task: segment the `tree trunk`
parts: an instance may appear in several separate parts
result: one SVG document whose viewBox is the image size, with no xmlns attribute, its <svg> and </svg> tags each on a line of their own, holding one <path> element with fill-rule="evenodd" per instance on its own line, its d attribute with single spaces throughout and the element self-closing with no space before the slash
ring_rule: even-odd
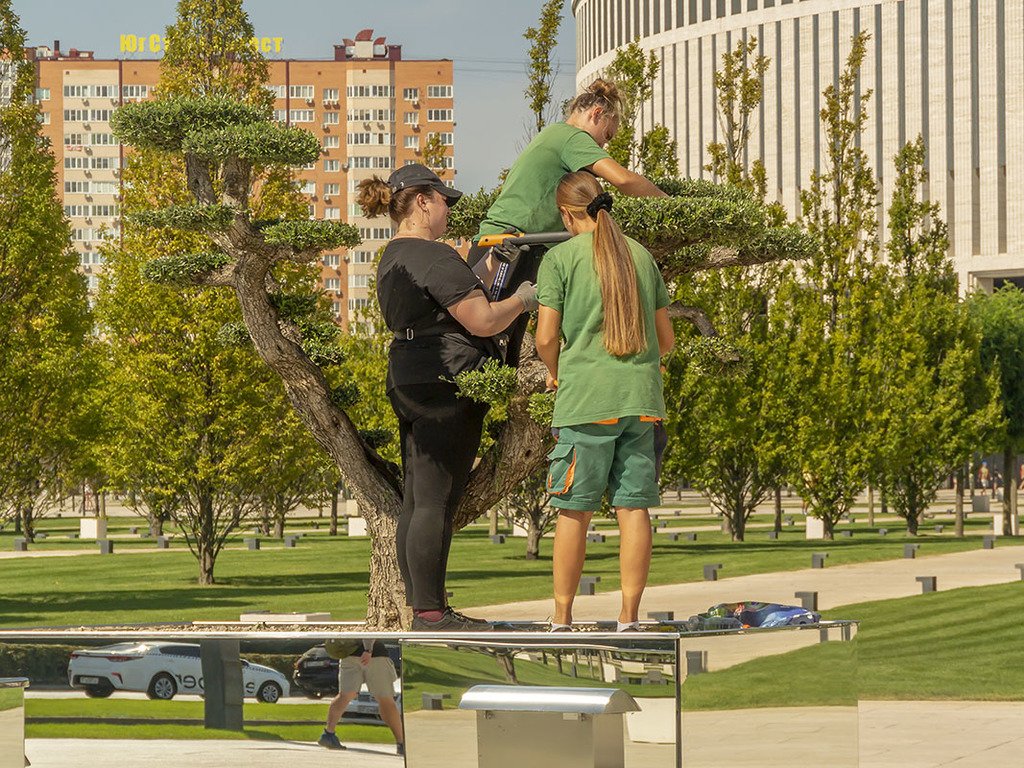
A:
<svg viewBox="0 0 1024 768">
<path fill-rule="evenodd" d="M 919 527 L 919 514 L 917 510 L 908 510 L 907 519 L 906 517 L 908 535 L 913 536 L 917 536 Z"/>
<path fill-rule="evenodd" d="M 332 491 L 331 499 L 330 514 L 329 535 L 333 537 L 338 535 L 338 525 L 339 503 L 340 486 L 336 484 Z"/>
<path fill-rule="evenodd" d="M 880 511 L 883 516 L 888 514 L 888 501 L 886 492 L 884 488 L 880 491 Z"/>
<path fill-rule="evenodd" d="M 775 507 L 774 526 L 774 532 L 777 534 L 781 534 L 782 530 L 783 516 L 782 493 L 781 486 L 776 485 L 774 489 L 774 503 Z"/>
<path fill-rule="evenodd" d="M 536 519 L 532 516 L 528 516 L 527 527 L 526 560 L 537 560 L 539 557 L 539 553 L 541 537 L 541 531 Z"/>
<path fill-rule="evenodd" d="M 1014 475 L 1015 469 L 1015 452 L 1013 446 L 1005 446 L 1003 463 L 1004 475 L 1003 498 L 1003 534 L 1008 536 L 1014 533 L 1015 498 L 1016 494 L 1011 491 L 1011 487 L 1015 492 L 1016 487 Z"/>
<path fill-rule="evenodd" d="M 741 507 L 736 509 L 732 510 L 730 517 L 731 536 L 733 542 L 740 542 L 744 541 L 745 535 L 745 528 L 747 520 L 747 510 Z"/>
<path fill-rule="evenodd" d="M 259 528 L 261 535 L 269 537 L 271 534 L 271 512 L 267 509 L 263 509 L 260 515 Z"/>
<path fill-rule="evenodd" d="M 371 538 L 371 550 L 367 615 L 367 630 L 384 630 L 410 626 L 412 617 L 411 607 L 406 604 L 405 590 L 398 564 L 396 546 L 397 522 L 401 509 L 401 502 L 396 502 L 395 507 L 369 516 L 364 513 Z"/>
<path fill-rule="evenodd" d="M 875 524 L 875 493 L 873 485 L 868 485 L 868 525 L 872 528 Z"/>
<path fill-rule="evenodd" d="M 955 508 L 955 535 L 958 537 L 964 537 L 964 495 L 965 473 L 962 466 L 957 470 L 956 483 Z"/>
<path fill-rule="evenodd" d="M 211 543 L 207 541 L 197 541 L 199 568 L 199 576 L 198 583 L 203 586 L 207 586 L 215 584 L 214 572 L 215 560 L 215 556 L 213 553 Z"/>
<path fill-rule="evenodd" d="M 497 506 L 491 508 L 489 515 L 489 536 L 494 536 L 498 534 L 499 520 L 499 512 Z M 529 559 L 529 551 L 527 554 L 527 559 Z"/>
<path fill-rule="evenodd" d="M 164 523 L 162 514 L 151 511 L 147 511 L 147 516 L 150 532 L 153 537 L 162 536 Z"/>
<path fill-rule="evenodd" d="M 19 515 L 21 519 L 21 524 L 22 532 L 27 540 L 31 540 L 34 536 L 34 530 L 33 509 L 31 505 L 26 504 L 21 507 L 19 511 Z"/>
<path fill-rule="evenodd" d="M 199 584 L 204 586 L 215 584 L 214 571 L 216 557 L 215 544 L 216 532 L 214 526 L 214 499 L 211 493 L 205 492 L 197 495 L 196 501 L 198 518 L 194 533 L 196 548 L 196 554 L 199 565 Z"/>
<path fill-rule="evenodd" d="M 284 539 L 285 515 L 279 513 L 275 514 L 274 525 L 274 529 L 273 538 Z"/>
</svg>

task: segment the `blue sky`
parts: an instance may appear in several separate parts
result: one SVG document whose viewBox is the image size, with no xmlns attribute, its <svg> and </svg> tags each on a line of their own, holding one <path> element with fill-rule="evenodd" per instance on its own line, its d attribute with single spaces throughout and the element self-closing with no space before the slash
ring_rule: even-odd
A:
<svg viewBox="0 0 1024 768">
<path fill-rule="evenodd" d="M 291 58 L 331 58 L 334 44 L 364 28 L 371 28 L 394 44 L 402 44 L 405 58 L 449 58 L 455 60 L 457 185 L 469 191 L 495 184 L 499 172 L 510 165 L 525 142 L 529 113 L 524 100 L 526 43 L 521 33 L 536 21 L 543 0 L 391 0 L 387 2 L 354 2 L 350 0 L 244 0 L 258 35 L 284 38 L 281 56 Z M 174 19 L 177 0 L 13 0 L 30 43 L 50 45 L 60 39 L 62 49 L 95 50 L 98 57 L 117 57 L 121 34 L 148 35 L 161 32 Z M 566 0 L 561 39 L 553 57 L 561 63 L 556 95 L 558 102 L 573 95 L 574 86 L 574 28 L 570 8 L 570 0 Z"/>
</svg>

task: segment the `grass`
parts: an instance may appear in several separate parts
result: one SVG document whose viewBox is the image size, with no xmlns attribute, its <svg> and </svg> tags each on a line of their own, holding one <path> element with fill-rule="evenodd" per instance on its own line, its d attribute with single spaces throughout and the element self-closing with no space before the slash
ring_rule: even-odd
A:
<svg viewBox="0 0 1024 768">
<path fill-rule="evenodd" d="M 257 553 L 241 549 L 240 538 L 220 555 L 216 568 L 217 585 L 202 588 L 195 584 L 197 563 L 180 542 L 169 551 L 107 556 L 7 559 L 0 562 L 0 627 L 63 626 L 235 619 L 250 610 L 331 612 L 336 620 L 359 620 L 364 614 L 368 575 L 369 541 L 316 533 L 304 537 L 294 550 L 270 541 Z M 705 563 L 722 563 L 724 577 L 809 568 L 811 552 L 828 551 L 830 566 L 901 558 L 906 537 L 897 530 L 884 539 L 858 523 L 853 538 L 840 538 L 833 542 L 805 541 L 799 528 L 785 529 L 779 541 L 769 541 L 765 532 L 751 531 L 746 543 L 734 543 L 720 533 L 700 533 L 697 542 L 671 541 L 662 534 L 655 535 L 651 585 L 700 581 Z M 462 531 L 456 538 L 450 561 L 448 584 L 459 607 L 550 597 L 550 540 L 544 540 L 540 560 L 524 560 L 522 539 L 511 539 L 504 545 L 491 544 L 483 527 Z M 618 538 L 609 538 L 604 544 L 590 543 L 585 574 L 601 576 L 601 590 L 618 589 Z M 919 558 L 980 548 L 980 536 L 973 535 L 960 539 L 926 533 L 912 540 L 921 544 Z"/>
</svg>

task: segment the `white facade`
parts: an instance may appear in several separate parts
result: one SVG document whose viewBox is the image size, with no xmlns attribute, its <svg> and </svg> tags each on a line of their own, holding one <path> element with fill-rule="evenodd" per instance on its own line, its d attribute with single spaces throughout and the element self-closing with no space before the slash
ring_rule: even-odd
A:
<svg viewBox="0 0 1024 768">
<path fill-rule="evenodd" d="M 1024 286 L 1024 2 L 1013 0 L 575 0 L 578 82 L 587 83 L 610 63 L 617 47 L 636 39 L 662 63 L 654 95 L 641 114 L 645 131 L 657 122 L 668 126 L 678 142 L 681 174 L 706 177 L 707 145 L 719 139 L 713 76 L 723 54 L 743 39 L 757 38 L 759 51 L 772 60 L 764 81 L 764 96 L 751 136 L 751 160 L 762 158 L 767 168 L 770 195 L 781 201 L 793 217 L 799 212 L 799 193 L 824 161 L 819 114 L 822 90 L 837 80 L 855 34 L 864 30 L 871 34 L 859 89 L 872 91 L 868 123 L 861 141 L 880 182 L 879 225 L 884 229 L 894 181 L 893 158 L 901 146 L 921 134 L 926 142 L 930 179 L 926 195 L 940 204 L 949 226 L 953 260 L 963 289 L 990 288 L 1009 277 Z"/>
</svg>

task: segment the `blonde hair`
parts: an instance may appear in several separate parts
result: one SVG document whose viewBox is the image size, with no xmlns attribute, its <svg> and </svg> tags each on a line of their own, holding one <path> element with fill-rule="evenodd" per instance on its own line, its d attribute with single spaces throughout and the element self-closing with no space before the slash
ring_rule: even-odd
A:
<svg viewBox="0 0 1024 768">
<path fill-rule="evenodd" d="M 417 195 L 422 194 L 429 198 L 433 197 L 435 190 L 429 186 L 422 186 L 405 188 L 396 193 L 392 192 L 387 182 L 377 176 L 358 182 L 356 201 L 367 218 L 375 218 L 386 213 L 396 222 L 400 222 L 411 214 Z"/>
<path fill-rule="evenodd" d="M 556 195 L 557 206 L 567 210 L 576 218 L 595 217 L 597 224 L 593 240 L 594 262 L 601 288 L 604 317 L 603 329 L 605 349 L 618 358 L 642 353 L 649 348 L 640 298 L 635 264 L 628 244 L 619 226 L 610 214 L 607 206 L 596 207 L 597 199 L 603 191 L 596 178 L 586 171 L 567 174 L 560 183 Z"/>
<path fill-rule="evenodd" d="M 596 79 L 588 85 L 586 89 L 569 103 L 567 110 L 568 116 L 581 112 L 585 112 L 595 107 L 601 107 L 610 118 L 619 119 L 624 111 L 623 104 L 623 99 L 615 83 L 604 79 Z"/>
</svg>

